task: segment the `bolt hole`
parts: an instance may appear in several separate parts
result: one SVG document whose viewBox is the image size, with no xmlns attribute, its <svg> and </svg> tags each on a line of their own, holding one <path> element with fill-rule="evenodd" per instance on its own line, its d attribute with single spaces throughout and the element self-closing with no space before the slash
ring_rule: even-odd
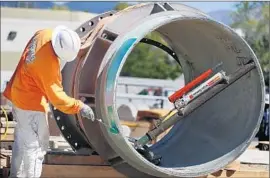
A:
<svg viewBox="0 0 270 178">
<path fill-rule="evenodd" d="M 99 20 L 102 20 L 103 19 L 102 15 L 100 18 L 99 16 Z"/>
<path fill-rule="evenodd" d="M 57 120 L 59 121 L 60 120 L 60 116 L 57 116 L 56 119 Z"/>
<path fill-rule="evenodd" d="M 172 53 L 172 55 L 175 55 L 175 53 Z"/>
<path fill-rule="evenodd" d="M 89 26 L 93 26 L 94 24 L 93 20 L 92 22 L 91 20 L 89 23 Z"/>
<path fill-rule="evenodd" d="M 75 145 L 77 148 L 78 145 L 76 141 Z"/>
<path fill-rule="evenodd" d="M 81 32 L 84 32 L 85 30 L 84 26 L 83 28 L 82 26 L 80 29 Z"/>
<path fill-rule="evenodd" d="M 64 130 L 66 128 L 63 126 L 62 125 L 61 130 Z"/>
<path fill-rule="evenodd" d="M 110 16 L 113 16 L 113 14 L 110 14 Z"/>
</svg>

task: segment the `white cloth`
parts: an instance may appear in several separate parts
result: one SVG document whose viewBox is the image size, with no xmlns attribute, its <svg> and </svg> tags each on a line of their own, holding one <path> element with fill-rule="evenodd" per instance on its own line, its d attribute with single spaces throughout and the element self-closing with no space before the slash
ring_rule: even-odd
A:
<svg viewBox="0 0 270 178">
<path fill-rule="evenodd" d="M 131 130 L 128 126 L 124 125 L 120 125 L 122 126 L 123 135 L 126 137 L 129 137 L 131 134 Z"/>
<path fill-rule="evenodd" d="M 14 134 L 14 140 L 12 152 L 11 169 L 10 173 L 10 177 L 25 177 L 30 178 L 34 177 L 37 178 L 41 176 L 42 168 L 42 163 L 44 159 L 44 155 L 45 155 L 49 145 L 49 131 L 48 124 L 46 116 L 46 113 L 35 111 L 31 111 L 23 110 L 13 106 L 13 114 L 14 118 L 17 122 Z"/>
</svg>

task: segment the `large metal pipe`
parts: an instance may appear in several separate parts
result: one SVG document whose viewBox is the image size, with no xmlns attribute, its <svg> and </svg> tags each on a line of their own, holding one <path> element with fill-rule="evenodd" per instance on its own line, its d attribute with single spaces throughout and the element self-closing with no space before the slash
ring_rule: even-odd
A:
<svg viewBox="0 0 270 178">
<path fill-rule="evenodd" d="M 66 115 L 57 110 L 53 110 L 57 123 L 67 141 L 79 153 L 90 154 L 94 151 L 111 163 L 113 167 L 130 177 L 192 177 L 206 175 L 222 168 L 240 156 L 254 138 L 261 120 L 264 104 L 264 81 L 258 60 L 248 44 L 229 27 L 218 22 L 196 9 L 176 3 L 152 3 L 136 5 L 120 12 L 108 12 L 88 21 L 78 28 L 77 32 L 85 44 L 77 60 L 67 64 L 62 71 L 64 89 L 69 95 L 82 99 L 94 109 L 96 116 L 108 125 L 115 125 L 121 130 L 116 104 L 116 89 L 119 73 L 127 57 L 134 47 L 138 43 L 151 31 L 158 31 L 164 38 L 178 57 L 182 67 L 186 82 L 190 81 L 200 74 L 218 63 L 223 61 L 223 69 L 228 75 L 234 73 L 238 68 L 253 60 L 256 68 L 249 72 L 176 124 L 164 138 L 150 147 L 152 151 L 162 156 L 161 164 L 157 166 L 151 163 L 138 153 L 122 134 L 113 134 L 102 124 L 82 119 L 79 115 Z"/>
</svg>

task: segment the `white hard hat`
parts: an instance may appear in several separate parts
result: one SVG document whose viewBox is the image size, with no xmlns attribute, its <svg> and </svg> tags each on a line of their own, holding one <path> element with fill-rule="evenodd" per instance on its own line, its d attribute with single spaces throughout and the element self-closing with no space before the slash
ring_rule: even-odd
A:
<svg viewBox="0 0 270 178">
<path fill-rule="evenodd" d="M 59 58 L 65 62 L 69 62 L 74 60 L 77 56 L 81 46 L 81 41 L 77 33 L 74 31 L 64 26 L 57 26 L 53 31 L 52 36 L 52 40 L 51 40 L 53 48 L 56 54 Z"/>
</svg>

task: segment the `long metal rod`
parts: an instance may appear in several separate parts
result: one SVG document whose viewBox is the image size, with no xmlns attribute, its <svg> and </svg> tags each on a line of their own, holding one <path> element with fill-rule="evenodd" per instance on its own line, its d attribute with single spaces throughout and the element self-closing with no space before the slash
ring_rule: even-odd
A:
<svg viewBox="0 0 270 178">
<path fill-rule="evenodd" d="M 251 64 L 247 64 L 239 69 L 234 73 L 228 76 L 228 79 L 226 83 L 222 83 L 218 84 L 203 94 L 199 96 L 196 100 L 194 100 L 186 106 L 183 110 L 183 114 L 178 116 L 180 117 L 173 117 L 164 121 L 156 128 L 150 131 L 145 135 L 138 140 L 135 144 L 135 148 L 140 148 L 144 145 L 145 145 L 150 141 L 154 139 L 159 135 L 179 121 L 193 112 L 202 105 L 219 93 L 225 89 L 239 79 L 250 71 L 255 68 L 255 64 L 253 63 L 249 63 Z"/>
<path fill-rule="evenodd" d="M 179 65 L 181 66 L 180 60 L 178 58 L 176 54 L 173 50 L 159 42 L 148 38 L 144 38 L 139 42 L 152 45 L 163 50 L 169 54 L 170 54 L 170 56 L 174 58 Z"/>
</svg>

